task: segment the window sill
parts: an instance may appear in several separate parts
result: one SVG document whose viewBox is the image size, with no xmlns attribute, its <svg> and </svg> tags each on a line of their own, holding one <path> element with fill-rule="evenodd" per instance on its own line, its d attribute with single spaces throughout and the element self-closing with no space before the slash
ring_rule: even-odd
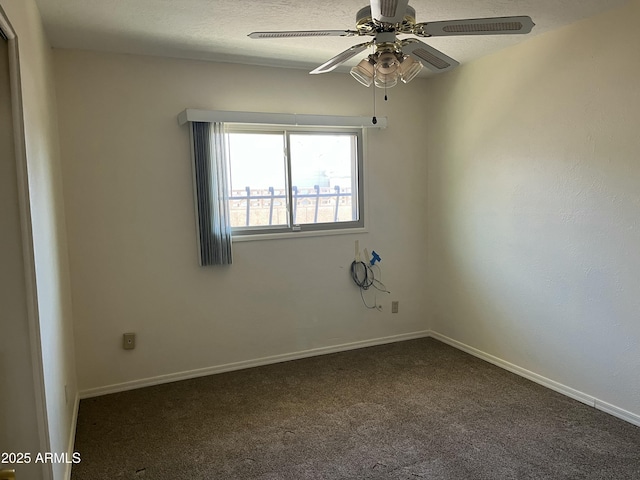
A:
<svg viewBox="0 0 640 480">
<path fill-rule="evenodd" d="M 339 229 L 327 230 L 301 231 L 296 231 L 281 233 L 271 233 L 243 235 L 232 235 L 232 243 L 241 242 L 271 240 L 293 239 L 296 238 L 317 237 L 338 235 L 357 234 L 368 233 L 368 229 L 365 227 L 360 228 Z"/>
</svg>

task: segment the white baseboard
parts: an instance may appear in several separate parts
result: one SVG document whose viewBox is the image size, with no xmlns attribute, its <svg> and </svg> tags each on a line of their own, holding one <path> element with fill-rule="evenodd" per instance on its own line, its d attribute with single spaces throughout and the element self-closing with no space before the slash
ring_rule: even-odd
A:
<svg viewBox="0 0 640 480">
<path fill-rule="evenodd" d="M 254 359 L 209 367 L 153 377 L 100 387 L 80 391 L 76 398 L 72 435 L 75 434 L 75 424 L 77 417 L 79 400 L 114 393 L 204 376 L 311 357 L 379 345 L 426 337 L 431 337 L 451 346 L 569 397 L 593 407 L 635 425 L 640 426 L 640 415 L 630 412 L 560 383 L 506 361 L 434 331 L 426 330 L 415 332 L 349 343 Z M 73 446 L 73 437 L 70 437 L 70 453 Z"/>
<path fill-rule="evenodd" d="M 431 331 L 421 331 L 349 343 L 312 349 L 296 352 L 254 359 L 209 367 L 153 377 L 94 388 L 81 391 L 79 395 L 80 399 L 84 399 L 114 393 L 183 380 L 249 368 L 334 353 L 414 339 L 428 337 Z"/>
<path fill-rule="evenodd" d="M 574 399 L 640 427 L 640 415 L 635 414 L 598 399 L 592 396 L 530 371 L 482 351 L 434 331 L 430 331 L 429 336 L 460 350 L 486 361 L 506 370 Z"/>
<path fill-rule="evenodd" d="M 638 415 L 603 401 L 595 398 L 595 408 L 609 414 L 626 421 L 630 423 L 640 427 L 640 415 Z"/>
</svg>

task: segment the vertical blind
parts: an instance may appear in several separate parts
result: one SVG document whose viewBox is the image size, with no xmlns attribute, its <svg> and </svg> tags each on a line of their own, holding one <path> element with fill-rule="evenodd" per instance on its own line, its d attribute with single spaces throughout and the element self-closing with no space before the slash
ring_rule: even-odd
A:
<svg viewBox="0 0 640 480">
<path fill-rule="evenodd" d="M 191 131 L 195 192 L 200 260 L 201 266 L 218 265 L 232 264 L 232 243 L 229 208 L 227 200 L 228 176 L 227 146 L 223 123 L 197 122 L 191 122 Z"/>
</svg>

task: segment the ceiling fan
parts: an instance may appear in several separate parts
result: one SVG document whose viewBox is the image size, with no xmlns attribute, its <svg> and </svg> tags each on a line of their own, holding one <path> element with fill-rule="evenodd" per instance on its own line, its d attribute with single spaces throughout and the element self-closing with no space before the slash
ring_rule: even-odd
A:
<svg viewBox="0 0 640 480">
<path fill-rule="evenodd" d="M 373 40 L 355 45 L 337 55 L 309 73 L 313 74 L 328 73 L 373 45 L 375 51 L 350 70 L 354 78 L 367 87 L 372 84 L 381 88 L 389 88 L 395 86 L 399 80 L 406 83 L 415 78 L 424 66 L 435 72 L 445 72 L 459 65 L 457 61 L 438 50 L 415 38 L 399 39 L 398 35 L 414 35 L 420 37 L 467 35 L 528 34 L 535 25 L 529 16 L 499 17 L 417 23 L 415 9 L 408 5 L 409 0 L 370 0 L 370 5 L 362 8 L 357 12 L 355 30 L 315 30 L 252 32 L 248 36 L 255 39 L 339 36 L 373 36 Z"/>
</svg>

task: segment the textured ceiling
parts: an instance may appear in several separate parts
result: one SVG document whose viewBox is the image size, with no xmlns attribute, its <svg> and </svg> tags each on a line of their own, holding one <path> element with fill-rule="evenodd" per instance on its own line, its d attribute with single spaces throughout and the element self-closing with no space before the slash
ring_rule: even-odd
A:
<svg viewBox="0 0 640 480">
<path fill-rule="evenodd" d="M 312 69 L 343 50 L 369 39 L 353 37 L 267 39 L 258 40 L 247 38 L 251 31 L 318 29 L 354 29 L 356 11 L 368 4 L 366 0 L 285 0 L 263 1 L 237 0 L 36 0 L 52 47 L 155 55 Z M 462 63 L 467 62 L 540 34 L 626 3 L 626 0 L 412 0 L 409 4 L 416 9 L 416 22 L 497 16 L 530 15 L 536 24 L 530 35 L 428 38 L 423 40 Z M 346 65 L 353 65 L 366 55 L 361 54 Z"/>
</svg>

